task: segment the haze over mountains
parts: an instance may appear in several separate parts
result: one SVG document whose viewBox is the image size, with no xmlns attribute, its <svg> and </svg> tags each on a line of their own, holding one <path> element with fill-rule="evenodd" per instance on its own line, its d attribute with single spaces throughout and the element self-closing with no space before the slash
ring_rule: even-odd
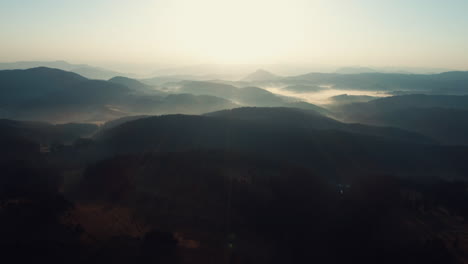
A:
<svg viewBox="0 0 468 264">
<path fill-rule="evenodd" d="M 87 78 L 92 79 L 107 79 L 123 74 L 105 69 L 84 64 L 71 64 L 65 61 L 49 61 L 45 62 L 37 61 L 21 61 L 23 62 L 0 63 L 0 70 L 19 69 L 26 69 L 40 67 L 44 67 L 60 69 L 66 71 L 70 71 L 81 75 Z"/>
<path fill-rule="evenodd" d="M 468 1 L 320 0 L 79 0 L 52 0 L 34 1 L 0 0 L 0 264 L 107 264 L 468 264 Z"/>
<path fill-rule="evenodd" d="M 201 113 L 231 107 L 235 105 L 223 99 L 205 95 L 198 96 L 178 94 L 168 95 L 153 89 L 135 80 L 113 78 L 109 81 L 87 79 L 77 74 L 56 69 L 42 67 L 25 70 L 12 70 L 0 71 L 0 76 L 2 104 L 1 111 L 3 117 L 30 120 L 37 120 L 57 122 L 78 121 L 100 122 L 125 115 L 129 113 Z"/>
<path fill-rule="evenodd" d="M 244 106 L 277 107 L 291 107 L 314 110 L 326 115 L 348 121 L 376 125 L 393 126 L 424 134 L 442 142 L 454 144 L 461 143 L 466 144 L 465 133 L 465 112 L 467 103 L 464 96 L 454 96 L 466 94 L 468 89 L 468 72 L 451 72 L 429 75 L 382 74 L 384 73 L 334 74 L 313 73 L 305 75 L 289 77 L 281 77 L 262 70 L 257 71 L 238 82 L 224 81 L 196 81 L 180 79 L 168 79 L 155 85 L 148 81 L 119 76 L 112 77 L 108 81 L 87 79 L 75 73 L 43 67 L 24 70 L 10 70 L 0 71 L 1 99 L 0 115 L 4 118 L 57 122 L 94 122 L 100 123 L 113 119 L 130 115 L 187 114 L 198 114 Z M 338 91 L 343 90 L 344 94 L 337 96 L 330 96 L 322 107 L 307 102 L 309 97 L 301 97 L 305 93 L 312 96 L 332 90 Z M 371 92 L 389 93 L 402 92 L 428 95 L 409 95 L 380 98 L 364 94 Z M 277 90 L 294 92 L 293 96 L 286 96 L 268 91 L 270 86 L 278 86 Z M 349 88 L 362 95 L 346 95 Z M 416 120 L 425 123 L 418 125 L 410 120 Z"/>
<path fill-rule="evenodd" d="M 337 110 L 344 120 L 369 124 L 392 126 L 426 134 L 443 142 L 453 144 L 468 144 L 467 130 L 468 124 L 468 96 L 436 95 L 430 95 L 414 94 L 416 95 L 397 96 L 374 100 L 366 103 L 358 103 L 340 106 Z"/>
<path fill-rule="evenodd" d="M 260 69 L 250 74 L 249 75 L 242 79 L 242 81 L 247 82 L 256 82 L 269 81 L 273 81 L 280 78 L 281 77 L 264 70 Z"/>
<path fill-rule="evenodd" d="M 130 263 L 133 259 L 143 263 L 222 263 L 227 258 L 237 259 L 238 263 L 302 263 L 303 259 L 326 263 L 342 263 L 350 260 L 360 263 L 374 263 L 383 256 L 392 263 L 459 263 L 466 260 L 468 227 L 463 219 L 467 216 L 468 192 L 468 72 L 450 72 L 430 74 L 357 73 L 347 70 L 336 73 L 314 73 L 292 76 L 280 76 L 261 69 L 230 80 L 187 75 L 133 78 L 117 73 L 104 79 L 88 78 L 75 72 L 76 68 L 64 69 L 38 67 L 0 71 L 0 214 L 1 246 L 8 249 L 5 258 L 19 258 L 23 261 L 44 259 L 60 264 L 64 257 L 75 256 L 73 263 L 98 262 Z M 31 217 L 35 218 L 37 229 L 32 228 Z M 36 253 L 22 256 L 21 251 Z"/>
<path fill-rule="evenodd" d="M 276 74 L 286 76 L 292 76 L 305 74 L 311 72 L 336 73 L 347 74 L 370 73 L 376 73 L 423 74 L 434 74 L 452 71 L 451 69 L 437 68 L 395 67 L 374 67 L 352 66 L 345 67 L 335 66 L 326 66 L 302 64 L 231 64 L 199 64 L 183 66 L 173 65 L 131 65 L 121 64 L 117 65 L 111 64 L 113 70 L 109 69 L 105 66 L 97 66 L 90 64 L 71 63 L 63 60 L 55 61 L 28 61 L 0 62 L 0 70 L 19 69 L 25 69 L 39 67 L 44 67 L 55 68 L 67 71 L 71 71 L 91 79 L 109 79 L 116 76 L 123 76 L 133 78 L 168 77 L 170 76 L 176 77 L 181 76 L 189 79 L 198 80 L 223 79 L 233 81 L 242 79 L 256 72 L 263 73 L 268 73 L 270 79 Z"/>
</svg>

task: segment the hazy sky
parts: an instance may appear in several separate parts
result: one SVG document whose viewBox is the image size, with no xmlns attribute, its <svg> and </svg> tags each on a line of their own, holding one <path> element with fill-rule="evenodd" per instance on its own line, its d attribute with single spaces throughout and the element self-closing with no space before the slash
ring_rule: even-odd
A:
<svg viewBox="0 0 468 264">
<path fill-rule="evenodd" d="M 0 0 L 0 61 L 37 60 L 67 60 L 72 62 L 99 63 L 119 62 L 140 63 L 174 63 L 178 64 L 205 63 L 250 64 L 287 63 L 343 65 L 433 67 L 468 69 L 468 0 L 228 0 Z"/>
</svg>

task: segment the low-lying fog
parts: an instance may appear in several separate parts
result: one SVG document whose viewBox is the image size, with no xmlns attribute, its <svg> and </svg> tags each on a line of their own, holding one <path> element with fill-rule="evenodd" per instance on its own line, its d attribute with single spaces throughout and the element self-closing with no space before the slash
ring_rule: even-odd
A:
<svg viewBox="0 0 468 264">
<path fill-rule="evenodd" d="M 333 103 L 330 98 L 334 96 L 346 94 L 349 95 L 362 96 L 385 97 L 390 96 L 387 92 L 383 91 L 375 91 L 355 90 L 351 90 L 335 89 L 332 87 L 321 87 L 325 89 L 319 91 L 301 92 L 292 91 L 284 89 L 284 87 L 272 86 L 266 86 L 262 88 L 276 94 L 289 97 L 293 97 L 298 98 L 307 102 L 318 105 L 325 105 Z"/>
</svg>

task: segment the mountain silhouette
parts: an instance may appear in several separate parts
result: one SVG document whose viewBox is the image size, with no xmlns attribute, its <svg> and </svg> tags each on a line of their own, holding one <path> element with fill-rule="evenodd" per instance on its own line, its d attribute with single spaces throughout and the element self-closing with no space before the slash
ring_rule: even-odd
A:
<svg viewBox="0 0 468 264">
<path fill-rule="evenodd" d="M 155 94 L 163 94 L 165 93 L 159 90 L 154 86 L 148 85 L 137 80 L 121 76 L 117 76 L 108 80 L 109 82 L 118 84 L 123 85 L 134 91 L 139 92 Z"/>
<path fill-rule="evenodd" d="M 262 69 L 258 69 L 258 70 L 250 74 L 242 79 L 241 81 L 246 82 L 258 82 L 269 81 L 273 81 L 279 78 L 279 76 L 269 72 Z"/>
<path fill-rule="evenodd" d="M 302 75 L 282 78 L 281 82 L 289 86 L 294 85 L 300 85 L 315 86 L 326 85 L 338 89 L 368 90 L 377 91 L 405 91 L 422 92 L 434 94 L 450 94 L 459 95 L 468 94 L 468 72 L 446 72 L 438 74 L 407 74 L 385 73 L 371 73 L 349 74 L 327 73 L 310 73 Z"/>
<path fill-rule="evenodd" d="M 337 109 L 338 117 L 349 122 L 356 122 L 374 125 L 392 126 L 420 133 L 446 144 L 468 144 L 468 96 L 430 95 L 403 95 L 373 100 L 366 103 L 358 103 L 343 105 Z"/>
<path fill-rule="evenodd" d="M 333 96 L 328 99 L 331 101 L 331 104 L 346 104 L 364 102 L 368 102 L 379 98 L 377 97 L 370 96 L 364 95 L 356 95 L 340 94 L 342 95 Z"/>
<path fill-rule="evenodd" d="M 297 101 L 299 99 L 288 98 L 274 94 L 264 89 L 250 86 L 251 87 L 238 88 L 232 85 L 212 82 L 198 82 L 191 81 L 189 82 L 183 82 L 179 91 L 181 92 L 202 95 L 210 95 L 224 98 L 245 106 L 280 106 Z"/>
<path fill-rule="evenodd" d="M 444 178 L 447 172 L 461 178 L 468 169 L 460 162 L 467 153 L 468 148 L 437 146 L 420 139 L 421 144 L 416 143 L 418 137 L 414 134 L 402 132 L 398 130 L 377 128 L 347 126 L 335 121 L 325 119 L 316 114 L 301 113 L 297 114 L 293 110 L 273 109 L 251 109 L 247 108 L 201 116 L 171 115 L 134 120 L 105 131 L 95 138 L 97 145 L 110 155 L 149 152 L 176 152 L 196 150 L 208 150 L 231 151 L 271 159 L 276 159 L 307 167 L 328 171 L 332 171 L 338 163 L 341 171 L 357 171 L 364 163 L 367 169 L 389 171 L 413 175 L 411 177 Z M 416 172 L 422 165 L 427 169 L 424 173 Z M 290 120 L 295 116 L 296 120 Z"/>
<path fill-rule="evenodd" d="M 371 68 L 365 67 L 343 67 L 336 70 L 335 73 L 344 74 L 354 74 L 369 73 L 373 73 L 377 72 L 376 70 Z"/>
<path fill-rule="evenodd" d="M 225 99 L 212 96 L 176 95 L 169 95 L 156 91 L 135 80 L 124 78 L 114 78 L 110 81 L 96 80 L 90 80 L 75 73 L 49 68 L 41 67 L 24 70 L 10 70 L 0 71 L 0 117 L 27 120 L 48 121 L 58 123 L 71 122 L 101 122 L 128 115 L 143 114 L 162 114 L 175 113 L 198 114 L 235 107 L 237 105 Z"/>
<path fill-rule="evenodd" d="M 25 69 L 35 68 L 42 67 L 54 68 L 66 71 L 70 71 L 78 74 L 90 79 L 95 79 L 106 80 L 115 76 L 123 75 L 121 73 L 97 67 L 95 67 L 83 64 L 71 64 L 65 61 L 23 61 L 21 62 L 0 63 L 0 70 Z"/>
</svg>

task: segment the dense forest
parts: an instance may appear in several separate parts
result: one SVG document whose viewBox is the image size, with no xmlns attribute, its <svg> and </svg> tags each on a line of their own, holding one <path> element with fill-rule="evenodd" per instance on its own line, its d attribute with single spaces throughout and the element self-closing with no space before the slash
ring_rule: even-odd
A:
<svg viewBox="0 0 468 264">
<path fill-rule="evenodd" d="M 467 73 L 449 73 L 433 75 L 375 74 L 312 74 L 284 78 L 261 70 L 236 82 L 165 78 L 148 80 L 117 77 L 107 80 L 92 80 L 71 72 L 41 67 L 32 69 L 0 71 L 0 161 L 0 250 L 4 259 L 20 262 L 75 263 L 430 263 L 464 263 L 468 258 L 468 193 L 467 96 L 454 94 L 451 84 L 464 89 Z M 303 91 L 330 89 L 318 86 L 332 81 L 338 90 L 343 85 L 354 88 L 395 90 L 406 89 L 408 93 L 383 97 L 347 95 L 334 96 L 319 106 L 298 98 L 272 93 L 262 86 L 282 83 L 285 90 L 299 89 Z M 447 94 L 433 94 L 439 87 L 447 87 Z"/>
</svg>

